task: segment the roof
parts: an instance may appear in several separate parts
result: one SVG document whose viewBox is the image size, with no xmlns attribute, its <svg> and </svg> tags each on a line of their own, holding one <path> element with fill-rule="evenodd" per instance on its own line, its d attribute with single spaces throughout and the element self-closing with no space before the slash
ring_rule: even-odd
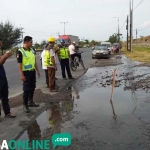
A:
<svg viewBox="0 0 150 150">
<path fill-rule="evenodd" d="M 68 41 L 69 39 L 70 41 L 70 37 L 67 35 L 60 35 L 58 39 L 59 39 L 59 40 L 63 38 L 63 39 Z"/>
</svg>

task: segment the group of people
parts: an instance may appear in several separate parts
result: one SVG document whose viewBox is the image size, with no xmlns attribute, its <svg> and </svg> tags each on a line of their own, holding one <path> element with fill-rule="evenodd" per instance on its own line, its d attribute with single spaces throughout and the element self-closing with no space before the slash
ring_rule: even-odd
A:
<svg viewBox="0 0 150 150">
<path fill-rule="evenodd" d="M 42 67 L 45 71 L 46 81 L 47 87 L 51 89 L 49 90 L 52 92 L 58 92 L 58 88 L 59 88 L 56 84 L 55 79 L 56 81 L 55 72 L 57 71 L 57 67 L 56 58 L 57 56 L 59 61 L 60 62 L 62 74 L 62 78 L 65 80 L 67 79 L 65 69 L 67 72 L 68 78 L 71 79 L 75 79 L 72 76 L 70 69 L 70 63 L 69 59 L 71 59 L 71 56 L 68 48 L 65 44 L 65 40 L 63 39 L 60 40 L 61 45 L 58 47 L 54 47 L 55 41 L 54 37 L 50 37 L 48 40 L 48 42 L 46 42 L 45 47 L 41 54 Z M 75 48 L 74 49 L 75 51 Z"/>
<path fill-rule="evenodd" d="M 37 65 L 35 53 L 34 49 L 32 49 L 32 45 L 33 41 L 31 36 L 26 36 L 23 41 L 24 43 L 22 48 L 19 48 L 16 54 L 17 59 L 18 63 L 18 68 L 20 76 L 20 78 L 23 82 L 23 108 L 25 113 L 29 113 L 30 111 L 29 107 L 38 107 L 39 105 L 35 103 L 34 104 L 33 97 L 36 86 L 36 72 L 39 79 L 40 75 L 40 72 Z M 55 48 L 54 49 L 55 39 L 54 37 L 50 37 L 48 40 L 42 53 L 42 60 L 43 68 L 45 71 L 47 87 L 50 88 L 51 93 L 52 92 L 58 92 L 58 88 L 59 88 L 56 84 L 55 80 L 56 80 L 55 74 L 57 70 L 56 58 L 56 54 L 57 55 L 61 65 L 62 75 L 63 79 L 66 80 L 66 75 L 65 71 L 66 69 L 67 73 L 69 79 L 74 79 L 71 73 L 69 63 L 70 65 L 69 58 L 72 62 L 73 59 L 76 54 L 75 49 L 75 44 L 77 43 L 73 42 L 68 48 L 65 44 L 65 40 L 63 39 L 60 40 L 61 44 L 59 47 Z M 0 59 L 0 95 L 4 112 L 5 116 L 8 117 L 12 118 L 17 117 L 10 110 L 8 95 L 8 84 L 5 71 L 3 65 L 8 58 L 11 57 L 12 53 L 11 51 L 7 51 Z M 0 49 L 2 45 L 2 40 L 0 37 Z M 1 113 L 0 115 L 0 122 L 1 120 Z"/>
</svg>

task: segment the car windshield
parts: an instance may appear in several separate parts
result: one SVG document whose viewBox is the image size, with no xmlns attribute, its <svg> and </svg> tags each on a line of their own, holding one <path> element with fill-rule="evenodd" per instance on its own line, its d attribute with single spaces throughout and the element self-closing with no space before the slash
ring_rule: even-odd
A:
<svg viewBox="0 0 150 150">
<path fill-rule="evenodd" d="M 95 46 L 95 48 L 93 49 L 98 50 L 107 50 L 107 46 Z"/>
<path fill-rule="evenodd" d="M 102 46 L 105 46 L 110 47 L 110 44 L 102 44 Z"/>
</svg>

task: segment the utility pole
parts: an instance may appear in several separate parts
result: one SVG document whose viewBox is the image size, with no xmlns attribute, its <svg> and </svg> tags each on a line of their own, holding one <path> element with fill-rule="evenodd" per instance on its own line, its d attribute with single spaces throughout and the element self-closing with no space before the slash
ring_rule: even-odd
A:
<svg viewBox="0 0 150 150">
<path fill-rule="evenodd" d="M 131 52 L 133 52 L 133 0 L 132 1 L 132 11 L 131 12 L 132 20 L 131 25 L 132 23 L 131 28 Z"/>
<path fill-rule="evenodd" d="M 138 32 L 136 28 L 136 46 L 137 44 L 137 36 Z"/>
<path fill-rule="evenodd" d="M 130 0 L 130 53 L 131 51 L 131 38 L 132 34 L 131 36 L 132 32 L 131 34 L 132 27 L 131 26 L 132 26 L 131 21 L 132 23 L 131 10 L 131 0 Z"/>
<path fill-rule="evenodd" d="M 120 43 L 120 37 L 119 24 L 119 17 L 118 19 L 118 43 Z"/>
<path fill-rule="evenodd" d="M 131 5 L 131 0 L 130 1 L 130 50 L 132 53 L 133 44 L 132 46 L 133 40 L 133 0 L 132 1 L 132 8 Z"/>
<path fill-rule="evenodd" d="M 64 24 L 64 36 L 65 34 L 65 24 L 69 22 L 59 22 Z"/>
<path fill-rule="evenodd" d="M 126 27 L 127 33 L 127 52 L 128 50 L 128 14 L 127 17 L 127 23 Z"/>
</svg>

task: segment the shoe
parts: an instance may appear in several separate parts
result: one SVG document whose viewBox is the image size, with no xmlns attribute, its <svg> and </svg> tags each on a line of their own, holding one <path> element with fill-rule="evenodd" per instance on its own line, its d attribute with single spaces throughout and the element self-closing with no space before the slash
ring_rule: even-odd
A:
<svg viewBox="0 0 150 150">
<path fill-rule="evenodd" d="M 50 90 L 50 92 L 58 92 L 58 90 L 57 89 L 54 89 Z"/>
<path fill-rule="evenodd" d="M 72 77 L 71 77 L 68 79 L 76 79 Z"/>
<path fill-rule="evenodd" d="M 35 104 L 34 102 L 29 102 L 28 107 L 39 107 L 39 104 Z"/>
<path fill-rule="evenodd" d="M 11 112 L 8 114 L 4 116 L 10 118 L 15 118 L 16 116 L 12 113 Z"/>
<path fill-rule="evenodd" d="M 30 113 L 30 109 L 26 106 L 24 104 L 23 109 L 25 113 Z"/>
<path fill-rule="evenodd" d="M 67 78 L 63 78 L 63 80 L 67 80 Z"/>
<path fill-rule="evenodd" d="M 55 77 L 55 80 L 57 80 L 59 79 Z"/>
</svg>

